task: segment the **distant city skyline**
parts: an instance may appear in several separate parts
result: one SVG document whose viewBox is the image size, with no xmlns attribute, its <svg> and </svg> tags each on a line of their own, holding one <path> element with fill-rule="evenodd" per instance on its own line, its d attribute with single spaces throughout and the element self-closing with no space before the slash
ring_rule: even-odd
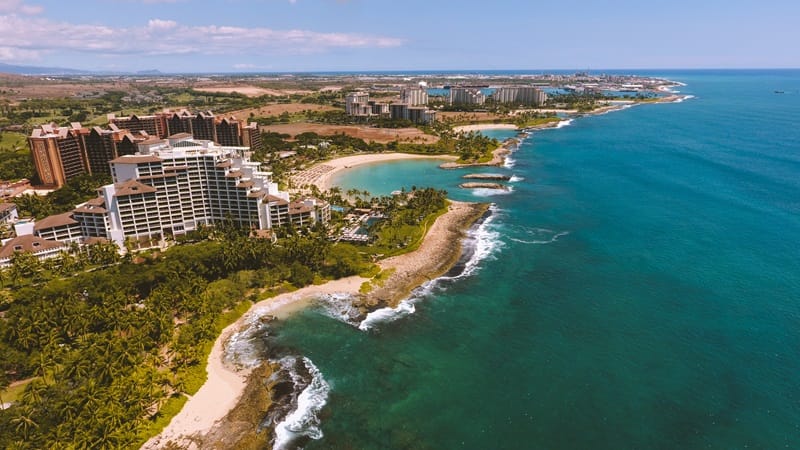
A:
<svg viewBox="0 0 800 450">
<path fill-rule="evenodd" d="M 797 68 L 800 64 L 796 44 L 800 38 L 794 19 L 800 16 L 800 4 L 786 1 L 675 1 L 659 6 L 626 0 L 598 3 L 583 1 L 535 4 L 512 0 L 497 0 L 490 4 L 473 0 L 455 3 L 409 0 L 399 4 L 385 0 L 89 0 L 64 3 L 51 0 L 0 0 L 0 63 L 88 70 L 133 72 L 153 69 L 173 73 L 208 72 L 273 72 L 494 69 L 546 69 Z"/>
</svg>

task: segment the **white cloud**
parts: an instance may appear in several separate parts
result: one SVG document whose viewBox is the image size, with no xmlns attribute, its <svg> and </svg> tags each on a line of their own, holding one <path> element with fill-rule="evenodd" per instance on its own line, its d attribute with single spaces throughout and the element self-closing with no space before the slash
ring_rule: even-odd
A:
<svg viewBox="0 0 800 450">
<path fill-rule="evenodd" d="M 0 0 L 0 14 L 12 13 L 17 13 L 27 15 L 33 15 L 41 13 L 44 9 L 40 6 L 24 4 L 21 0 Z"/>
<path fill-rule="evenodd" d="M 177 22 L 170 20 L 152 19 L 148 21 L 148 28 L 152 30 L 166 30 L 177 27 Z"/>
<path fill-rule="evenodd" d="M 40 53 L 36 51 L 22 50 L 15 48 L 0 46 L 0 61 L 9 61 L 24 62 L 37 61 L 41 59 Z"/>
<path fill-rule="evenodd" d="M 120 28 L 102 25 L 90 25 L 59 22 L 40 17 L 24 17 L 11 13 L 0 16 L 0 34 L 3 38 L 1 44 L 7 51 L 0 55 L 0 59 L 17 59 L 9 56 L 15 54 L 35 54 L 58 51 L 74 51 L 104 56 L 127 55 L 135 56 L 196 54 L 215 55 L 247 55 L 304 54 L 317 53 L 336 48 L 373 48 L 396 47 L 403 44 L 403 40 L 397 38 L 349 33 L 326 33 L 307 30 L 278 30 L 259 27 L 251 28 L 232 26 L 206 25 L 184 25 L 172 20 L 152 19 L 142 26 Z M 0 0 L 4 6 L 10 4 L 10 0 Z M 26 30 L 23 34 L 18 30 Z"/>
</svg>

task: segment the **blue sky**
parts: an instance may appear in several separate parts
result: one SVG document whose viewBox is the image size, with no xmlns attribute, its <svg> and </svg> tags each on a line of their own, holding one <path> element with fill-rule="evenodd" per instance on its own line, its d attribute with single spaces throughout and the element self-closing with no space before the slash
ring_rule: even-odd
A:
<svg viewBox="0 0 800 450">
<path fill-rule="evenodd" d="M 679 0 L 661 3 L 629 0 L 492 1 L 382 0 L 57 0 L 0 0 L 0 62 L 26 65 L 53 66 L 95 70 L 139 70 L 156 69 L 166 72 L 233 72 L 256 71 L 528 69 L 743 68 L 800 66 L 799 32 L 800 2 L 793 0 Z"/>
</svg>

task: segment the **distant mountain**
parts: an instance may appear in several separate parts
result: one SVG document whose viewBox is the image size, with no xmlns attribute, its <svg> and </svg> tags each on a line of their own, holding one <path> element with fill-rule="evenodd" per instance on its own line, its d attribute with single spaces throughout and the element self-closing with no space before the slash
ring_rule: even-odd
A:
<svg viewBox="0 0 800 450">
<path fill-rule="evenodd" d="M 144 70 L 136 71 L 135 74 L 138 75 L 161 75 L 164 73 L 156 69 L 151 69 L 149 70 Z"/>
<path fill-rule="evenodd" d="M 72 75 L 89 74 L 92 72 L 81 70 L 65 68 L 49 67 L 25 66 L 15 65 L 0 63 L 0 73 L 8 73 L 26 75 Z"/>
</svg>

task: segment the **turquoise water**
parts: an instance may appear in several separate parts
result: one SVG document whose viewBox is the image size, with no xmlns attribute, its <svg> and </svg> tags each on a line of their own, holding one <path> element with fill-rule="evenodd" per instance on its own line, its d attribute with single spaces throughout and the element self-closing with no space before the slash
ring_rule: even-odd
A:
<svg viewBox="0 0 800 450">
<path fill-rule="evenodd" d="M 569 127 L 534 133 L 513 156 L 513 168 L 491 169 L 520 177 L 508 195 L 475 194 L 455 188 L 463 172 L 443 171 L 430 161 L 406 161 L 353 169 L 342 182 L 378 194 L 403 187 L 432 185 L 449 190 L 452 198 L 495 202 L 492 218 L 474 233 L 486 254 L 473 274 L 439 282 L 418 294 L 414 313 L 363 331 L 319 309 L 305 310 L 278 326 L 272 341 L 311 358 L 332 388 L 321 416 L 322 439 L 305 444 L 306 449 L 453 449 L 800 448 L 800 101 L 800 71 L 668 72 L 666 76 L 688 84 L 680 90 L 696 97 L 681 103 L 638 106 L 605 115 L 575 119 Z"/>
</svg>

